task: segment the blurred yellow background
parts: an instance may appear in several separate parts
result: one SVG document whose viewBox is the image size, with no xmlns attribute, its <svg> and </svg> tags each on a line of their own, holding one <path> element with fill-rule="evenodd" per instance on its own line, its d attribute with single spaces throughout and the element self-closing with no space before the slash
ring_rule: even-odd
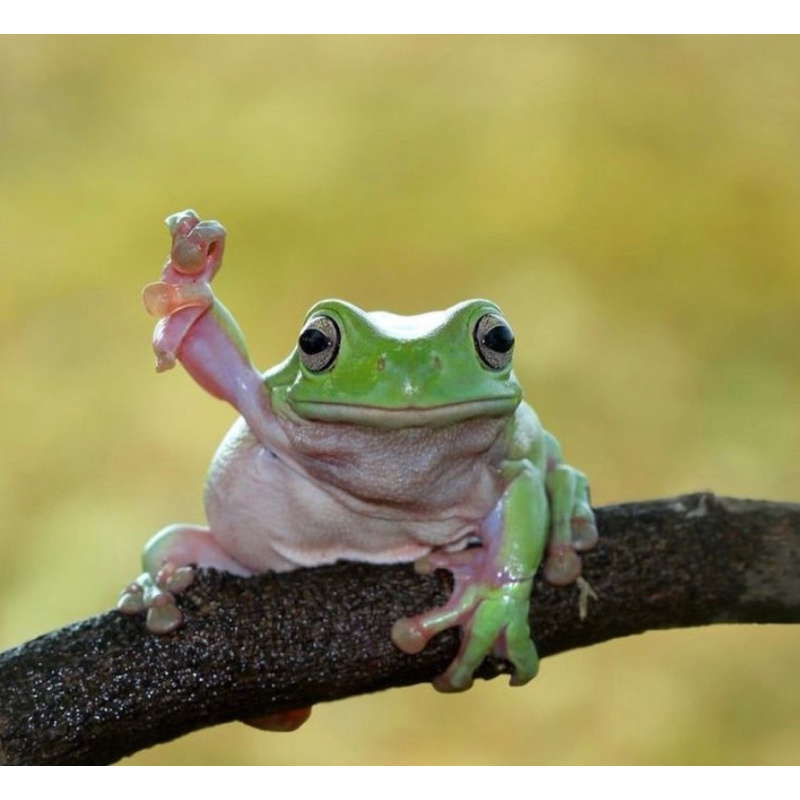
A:
<svg viewBox="0 0 800 800">
<path fill-rule="evenodd" d="M 204 468 L 235 413 L 207 396 L 179 371 L 155 376 L 149 342 L 152 325 L 139 300 L 140 286 L 157 277 L 170 240 L 161 219 L 188 206 L 228 228 L 226 261 L 214 287 L 246 332 L 254 362 L 265 369 L 288 354 L 307 306 L 325 296 L 339 296 L 366 307 L 414 314 L 480 295 L 498 301 L 516 329 L 516 368 L 528 399 L 561 441 L 569 461 L 589 473 L 596 505 L 704 489 L 735 495 L 797 500 L 800 493 L 800 40 L 790 37 L 3 37 L 0 41 L 0 241 L 2 245 L 0 431 L 0 650 L 111 606 L 121 586 L 136 574 L 142 542 L 169 521 L 201 521 Z M 512 691 L 500 679 L 453 698 L 419 687 L 317 707 L 310 723 L 295 735 L 270 735 L 232 724 L 135 755 L 132 763 L 797 763 L 800 759 L 800 652 L 796 628 L 719 627 L 648 635 L 547 659 L 533 685 Z"/>
</svg>

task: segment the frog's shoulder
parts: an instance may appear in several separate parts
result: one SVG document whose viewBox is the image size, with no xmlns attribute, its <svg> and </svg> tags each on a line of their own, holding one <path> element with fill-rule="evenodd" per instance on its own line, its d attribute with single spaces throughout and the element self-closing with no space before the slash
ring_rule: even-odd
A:
<svg viewBox="0 0 800 800">
<path fill-rule="evenodd" d="M 537 460 L 537 455 L 543 450 L 547 434 L 533 408 L 526 401 L 521 401 L 512 417 L 509 421 L 507 431 L 506 457 L 511 460 L 528 459 Z"/>
</svg>

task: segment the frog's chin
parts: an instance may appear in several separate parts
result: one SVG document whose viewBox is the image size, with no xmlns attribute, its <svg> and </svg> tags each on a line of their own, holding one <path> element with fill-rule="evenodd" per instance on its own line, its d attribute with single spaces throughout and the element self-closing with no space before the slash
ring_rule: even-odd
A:
<svg viewBox="0 0 800 800">
<path fill-rule="evenodd" d="M 428 407 L 410 405 L 405 407 L 391 408 L 350 403 L 293 401 L 291 405 L 292 415 L 301 420 L 359 425 L 370 427 L 395 429 L 415 427 L 439 427 L 472 419 L 511 416 L 520 402 L 516 397 L 495 397 L 493 398 L 472 400 Z"/>
</svg>

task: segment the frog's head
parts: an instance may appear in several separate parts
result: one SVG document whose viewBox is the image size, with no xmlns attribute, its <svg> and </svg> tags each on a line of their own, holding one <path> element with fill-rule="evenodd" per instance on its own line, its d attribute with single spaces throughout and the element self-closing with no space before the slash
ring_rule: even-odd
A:
<svg viewBox="0 0 800 800">
<path fill-rule="evenodd" d="M 295 349 L 288 359 L 265 376 L 276 412 L 294 418 L 392 428 L 447 424 L 471 418 L 511 415 L 521 400 L 521 391 L 511 368 L 513 333 L 496 305 L 485 300 L 469 300 L 446 310 L 414 316 L 402 316 L 384 312 L 366 312 L 341 300 L 327 300 L 317 303 L 308 313 Z"/>
</svg>

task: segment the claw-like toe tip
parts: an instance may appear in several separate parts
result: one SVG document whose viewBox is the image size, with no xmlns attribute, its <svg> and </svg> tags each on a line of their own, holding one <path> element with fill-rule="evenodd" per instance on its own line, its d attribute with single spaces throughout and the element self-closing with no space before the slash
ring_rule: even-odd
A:
<svg viewBox="0 0 800 800">
<path fill-rule="evenodd" d="M 181 611 L 173 604 L 168 605 L 154 604 L 148 610 L 146 620 L 147 629 L 152 633 L 163 635 L 172 632 L 182 625 L 183 621 L 183 616 Z"/>
<path fill-rule="evenodd" d="M 155 368 L 157 373 L 164 372 L 174 368 L 176 362 L 174 354 L 162 353 L 157 354 Z"/>
<path fill-rule="evenodd" d="M 171 290 L 169 285 L 163 282 L 159 281 L 147 284 L 142 291 L 142 299 L 147 313 L 156 318 L 160 318 L 170 313 L 170 301 Z"/>
<path fill-rule="evenodd" d="M 123 591 L 117 603 L 117 608 L 122 614 L 134 615 L 142 612 L 145 608 L 144 598 L 141 589 L 142 588 L 135 584 Z"/>
<path fill-rule="evenodd" d="M 175 244 L 172 253 L 172 263 L 177 272 L 190 275 L 202 271 L 205 265 L 206 252 L 202 241 L 196 241 L 192 239 L 185 239 Z"/>
<path fill-rule="evenodd" d="M 195 569 L 190 566 L 178 568 L 167 578 L 165 588 L 173 594 L 180 594 L 194 582 L 195 576 Z"/>
<path fill-rule="evenodd" d="M 580 559 L 569 544 L 564 544 L 552 546 L 548 552 L 544 568 L 544 574 L 547 581 L 553 585 L 564 586 L 573 582 L 580 576 L 582 564 Z"/>
<path fill-rule="evenodd" d="M 190 208 L 189 209 L 169 215 L 165 220 L 165 223 L 169 230 L 170 234 L 174 234 L 178 228 L 183 223 L 194 223 L 187 225 L 188 231 L 197 224 L 200 218 L 196 212 Z"/>
<path fill-rule="evenodd" d="M 436 678 L 432 683 L 433 687 L 439 692 L 444 693 L 456 693 L 466 691 L 470 689 L 474 682 L 471 676 L 464 680 L 457 680 L 447 673 Z"/>
<path fill-rule="evenodd" d="M 435 571 L 436 567 L 429 558 L 423 557 L 414 562 L 414 569 L 415 573 L 422 575 L 430 574 Z"/>
<path fill-rule="evenodd" d="M 572 543 L 574 548 L 579 552 L 584 552 L 590 550 L 597 544 L 599 537 L 596 525 L 593 521 L 582 518 L 572 520 Z"/>
<path fill-rule="evenodd" d="M 392 640 L 399 649 L 408 654 L 415 654 L 421 652 L 427 643 L 427 638 L 418 627 L 414 625 L 412 621 L 406 618 L 401 618 L 395 622 L 392 628 L 391 635 Z"/>
<path fill-rule="evenodd" d="M 197 225 L 193 232 L 193 236 L 200 236 L 209 241 L 221 239 L 226 236 L 226 230 L 222 224 L 215 220 L 204 220 Z"/>
<path fill-rule="evenodd" d="M 535 678 L 538 671 L 538 666 L 531 671 L 520 672 L 516 671 L 512 674 L 509 680 L 509 685 L 514 686 L 521 686 L 525 685 Z"/>
</svg>

